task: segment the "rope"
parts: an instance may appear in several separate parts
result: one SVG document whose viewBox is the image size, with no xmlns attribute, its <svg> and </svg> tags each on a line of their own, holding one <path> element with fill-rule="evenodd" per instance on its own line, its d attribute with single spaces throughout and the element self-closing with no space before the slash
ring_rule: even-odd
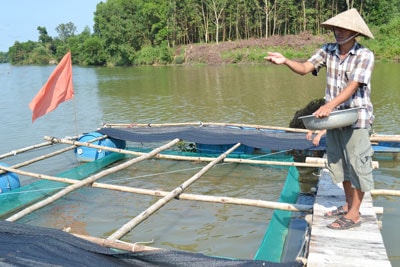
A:
<svg viewBox="0 0 400 267">
<path fill-rule="evenodd" d="M 22 194 L 33 193 L 47 191 L 57 190 L 59 189 L 63 189 L 66 187 L 55 187 L 53 188 L 49 188 L 33 190 L 24 191 L 20 191 L 16 192 L 17 191 L 11 191 L 3 193 L 0 194 L 1 196 L 14 195 Z"/>
<path fill-rule="evenodd" d="M 156 176 L 170 174 L 184 172 L 199 169 L 203 168 L 200 165 L 199 167 L 195 167 L 182 169 L 178 170 L 162 172 L 149 174 L 135 176 L 131 177 L 127 177 L 116 179 L 111 179 L 103 182 L 106 183 L 110 183 L 114 182 L 131 180 L 149 177 L 154 177 Z M 265 154 L 248 158 L 250 159 L 257 159 L 269 156 L 285 153 L 290 151 L 293 149 L 288 149 L 290 150 L 286 150 Z M 224 165 L 233 164 L 233 162 L 225 162 L 215 165 L 215 167 Z"/>
</svg>

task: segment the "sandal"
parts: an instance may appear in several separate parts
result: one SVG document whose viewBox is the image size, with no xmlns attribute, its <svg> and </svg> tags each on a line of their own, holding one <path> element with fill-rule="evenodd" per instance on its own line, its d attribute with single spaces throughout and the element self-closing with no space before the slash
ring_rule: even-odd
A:
<svg viewBox="0 0 400 267">
<path fill-rule="evenodd" d="M 327 213 L 324 214 L 324 217 L 333 217 L 342 215 L 346 215 L 347 213 L 348 212 L 344 210 L 343 206 L 339 206 L 338 208 L 327 212 Z"/>
<path fill-rule="evenodd" d="M 355 227 L 359 227 L 361 224 L 361 220 L 357 222 L 354 222 L 353 220 L 345 218 L 346 217 L 342 216 L 340 218 L 331 223 L 332 224 L 327 225 L 328 228 L 335 230 L 344 230 L 349 229 Z M 334 224 L 336 224 L 340 226 L 334 226 Z"/>
</svg>

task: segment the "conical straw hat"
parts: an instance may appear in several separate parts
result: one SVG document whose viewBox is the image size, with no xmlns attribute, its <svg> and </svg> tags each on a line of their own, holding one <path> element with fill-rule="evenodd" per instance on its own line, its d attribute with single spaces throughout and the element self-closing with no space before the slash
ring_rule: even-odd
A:
<svg viewBox="0 0 400 267">
<path fill-rule="evenodd" d="M 374 37 L 367 25 L 361 16 L 356 9 L 353 8 L 341 13 L 340 13 L 334 17 L 331 18 L 322 23 L 321 26 L 331 29 L 333 27 L 337 27 L 353 31 L 370 38 L 374 39 Z"/>
</svg>

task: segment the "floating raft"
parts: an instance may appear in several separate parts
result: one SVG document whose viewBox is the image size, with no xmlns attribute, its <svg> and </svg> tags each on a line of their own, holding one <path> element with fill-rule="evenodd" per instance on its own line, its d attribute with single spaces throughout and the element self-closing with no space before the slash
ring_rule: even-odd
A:
<svg viewBox="0 0 400 267">
<path fill-rule="evenodd" d="M 362 221 L 361 227 L 358 227 L 347 230 L 332 230 L 326 227 L 335 218 L 325 218 L 324 213 L 345 203 L 343 187 L 332 183 L 330 175 L 327 169 L 322 169 L 317 194 L 314 205 L 312 226 L 309 249 L 309 253 L 307 261 L 307 267 L 329 267 L 333 266 L 350 267 L 364 267 L 369 266 L 374 267 L 378 266 L 380 267 L 391 266 L 383 241 L 372 202 L 372 198 L 370 193 L 365 194 L 360 211 L 362 215 L 361 219 Z"/>
</svg>

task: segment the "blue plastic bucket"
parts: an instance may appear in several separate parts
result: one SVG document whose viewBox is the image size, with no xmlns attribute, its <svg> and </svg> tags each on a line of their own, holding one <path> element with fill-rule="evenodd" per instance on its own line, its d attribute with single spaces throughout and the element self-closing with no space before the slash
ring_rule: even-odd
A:
<svg viewBox="0 0 400 267">
<path fill-rule="evenodd" d="M 10 172 L 6 172 L 2 174 L 0 174 L 0 193 L 8 192 L 12 190 L 20 187 L 20 183 L 18 175 L 14 173 Z M 7 167 L 10 165 L 0 162 L 0 165 L 3 166 Z"/>
<path fill-rule="evenodd" d="M 112 152 L 101 149 L 93 148 L 84 146 L 80 146 L 75 149 L 75 154 L 78 161 L 83 162 L 90 162 L 95 160 L 100 159 L 106 156 Z M 98 141 L 92 142 L 90 143 L 97 145 L 103 146 L 111 148 L 115 148 L 124 149 L 126 146 L 126 141 L 122 140 L 110 138 L 105 138 L 107 139 L 102 139 Z M 103 136 L 103 135 L 97 132 L 91 132 L 85 134 L 78 139 L 79 142 L 89 142 L 94 139 Z"/>
</svg>

